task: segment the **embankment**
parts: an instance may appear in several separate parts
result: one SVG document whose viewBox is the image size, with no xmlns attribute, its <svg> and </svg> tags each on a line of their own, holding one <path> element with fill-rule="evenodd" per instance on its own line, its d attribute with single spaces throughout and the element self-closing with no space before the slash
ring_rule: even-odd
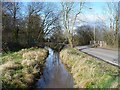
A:
<svg viewBox="0 0 120 90">
<path fill-rule="evenodd" d="M 60 53 L 60 57 L 62 61 L 65 65 L 66 67 L 73 76 L 74 80 L 74 87 L 77 88 L 117 88 L 118 86 L 118 74 L 119 76 L 118 68 L 107 63 L 100 60 L 97 60 L 97 59 L 93 57 L 83 53 L 84 52 L 81 52 L 74 48 L 67 48 L 63 49 Z"/>
</svg>

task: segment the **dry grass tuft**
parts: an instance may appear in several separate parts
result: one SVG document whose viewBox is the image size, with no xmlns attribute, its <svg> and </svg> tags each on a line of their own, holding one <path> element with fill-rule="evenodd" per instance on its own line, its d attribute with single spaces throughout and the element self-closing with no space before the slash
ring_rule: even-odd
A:
<svg viewBox="0 0 120 90">
<path fill-rule="evenodd" d="M 42 66 L 43 66 L 45 58 L 47 57 L 47 50 L 39 48 L 31 48 L 29 49 L 23 49 L 18 52 L 10 53 L 2 56 L 2 60 L 3 62 L 0 66 L 0 72 L 2 72 L 2 83 L 3 81 L 2 86 L 5 88 L 22 88 L 29 87 L 34 81 L 35 76 L 36 76 L 40 73 L 42 73 L 42 68 L 39 67 Z"/>
</svg>

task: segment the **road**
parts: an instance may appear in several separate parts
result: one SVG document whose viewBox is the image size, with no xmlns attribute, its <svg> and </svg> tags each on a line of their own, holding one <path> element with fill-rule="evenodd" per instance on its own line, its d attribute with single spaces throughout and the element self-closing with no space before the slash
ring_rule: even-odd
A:
<svg viewBox="0 0 120 90">
<path fill-rule="evenodd" d="M 83 52 L 95 57 L 105 61 L 106 62 L 108 62 L 109 63 L 120 67 L 120 61 L 118 61 L 118 51 L 109 50 L 100 48 L 92 48 L 88 46 L 77 46 L 76 48 Z"/>
</svg>

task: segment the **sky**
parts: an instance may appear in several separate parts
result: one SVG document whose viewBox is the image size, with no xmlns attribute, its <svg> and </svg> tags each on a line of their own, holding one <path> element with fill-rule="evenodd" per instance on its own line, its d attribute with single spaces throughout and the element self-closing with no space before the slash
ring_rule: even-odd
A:
<svg viewBox="0 0 120 90">
<path fill-rule="evenodd" d="M 73 1 L 72 2 L 74 1 L 75 2 L 83 1 L 84 0 L 1 0 L 2 1 L 10 2 L 10 1 L 23 2 L 31 2 L 29 1 L 36 2 L 42 2 L 40 1 L 44 2 L 42 1 L 47 2 L 58 2 L 63 1 L 67 2 L 65 1 L 69 2 Z M 118 2 L 120 0 L 85 0 L 84 1 L 89 2 L 112 2 L 110 1 L 114 2 Z"/>
<path fill-rule="evenodd" d="M 85 20 L 89 21 L 87 22 L 95 23 L 95 20 L 96 22 L 99 18 L 97 17 L 99 17 L 104 20 L 106 19 L 107 15 L 103 14 L 106 4 L 106 2 L 91 2 L 87 3 L 88 6 L 88 10 L 83 11 L 84 15 L 81 17 L 86 19 Z"/>
<path fill-rule="evenodd" d="M 78 21 L 77 26 L 80 26 L 86 24 L 92 25 L 97 24 L 101 24 L 97 22 L 99 21 L 100 22 L 103 22 L 99 20 L 101 20 L 101 19 L 105 21 L 107 20 L 107 15 L 105 14 L 104 13 L 106 5 L 106 2 L 86 2 L 85 7 L 82 11 L 82 12 L 79 16 L 78 14 L 77 23 Z M 80 23 L 80 21 L 81 20 L 84 22 Z"/>
<path fill-rule="evenodd" d="M 103 8 L 105 7 L 106 3 L 104 2 L 92 2 L 91 1 L 90 6 L 93 10 L 93 12 L 100 14 L 102 14 Z"/>
<path fill-rule="evenodd" d="M 81 19 L 83 21 L 88 21 L 86 22 L 82 22 L 81 24 L 79 23 L 78 24 L 78 26 L 80 26 L 84 24 L 88 24 L 89 23 L 91 25 L 97 24 L 97 21 L 100 21 L 100 18 L 105 21 L 107 21 L 107 17 L 109 17 L 103 12 L 107 12 L 105 11 L 106 9 L 105 10 L 106 6 L 106 2 L 96 2 L 99 0 L 90 0 L 92 1 L 88 0 L 86 0 L 90 2 L 85 2 L 86 4 L 85 3 L 85 8 L 83 9 L 83 13 L 82 14 L 78 16 L 78 22 L 79 22 L 79 19 Z M 56 5 L 59 9 L 61 5 L 60 6 L 60 2 L 60 0 L 58 0 L 57 1 L 59 1 L 59 2 L 57 2 L 53 3 L 56 4 Z M 108 0 L 103 0 L 106 1 L 110 1 Z M 45 1 L 51 1 L 49 0 L 47 0 Z M 52 1 L 55 1 L 55 0 L 51 0 Z M 31 0 L 27 0 L 29 1 Z M 39 0 L 37 0 L 35 0 L 37 1 Z M 40 0 L 41 1 L 43 0 Z"/>
<path fill-rule="evenodd" d="M 107 19 L 107 15 L 105 14 L 104 14 L 106 3 L 107 2 L 113 1 L 117 1 L 117 2 L 120 0 L 85 0 L 86 2 L 86 6 L 84 10 L 83 8 L 83 13 L 82 14 L 78 16 L 78 23 L 80 18 L 81 19 L 83 20 L 81 21 L 86 21 L 86 20 L 88 21 L 81 24 L 86 24 L 84 23 L 88 24 L 87 23 L 95 24 L 96 22 L 96 20 L 97 22 L 100 17 L 101 19 L 106 20 Z M 44 1 L 49 2 L 47 1 L 52 2 L 57 2 L 55 3 L 60 9 L 60 1 L 63 1 L 61 0 L 3 0 L 6 1 L 21 1 L 25 2 L 36 1 L 36 2 L 41 1 L 43 1 L 46 2 Z M 78 0 L 74 0 L 75 1 L 78 2 Z M 72 0 L 70 0 L 68 1 L 74 1 Z M 65 1 L 67 0 L 63 0 Z"/>
</svg>

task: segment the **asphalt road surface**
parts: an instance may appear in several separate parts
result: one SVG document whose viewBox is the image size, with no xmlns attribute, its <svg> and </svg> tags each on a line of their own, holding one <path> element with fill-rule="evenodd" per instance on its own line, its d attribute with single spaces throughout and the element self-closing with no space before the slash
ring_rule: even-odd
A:
<svg viewBox="0 0 120 90">
<path fill-rule="evenodd" d="M 109 63 L 120 67 L 120 61 L 118 61 L 118 51 L 109 50 L 100 48 L 92 48 L 88 46 L 77 46 L 76 48 L 83 52 L 95 57 L 100 59 L 104 60 L 104 61 Z"/>
</svg>

